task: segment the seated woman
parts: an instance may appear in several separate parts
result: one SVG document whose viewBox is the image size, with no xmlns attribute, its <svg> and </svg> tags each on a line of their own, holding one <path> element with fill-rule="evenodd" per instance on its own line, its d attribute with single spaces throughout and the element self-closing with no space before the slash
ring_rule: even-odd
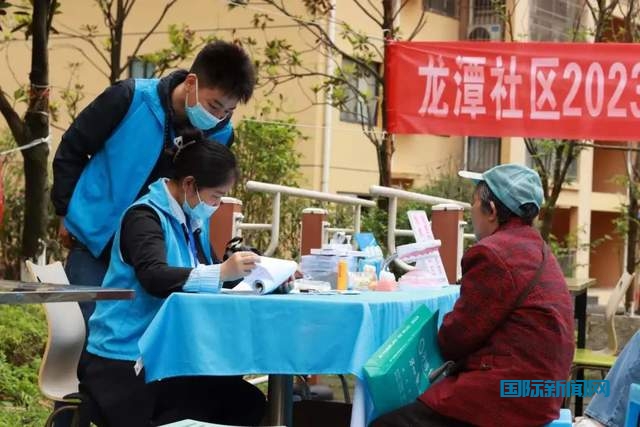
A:
<svg viewBox="0 0 640 427">
<path fill-rule="evenodd" d="M 463 256 L 460 295 L 452 311 L 445 315 L 438 333 L 438 343 L 443 357 L 456 363 L 449 375 L 426 390 L 417 401 L 384 415 L 373 423 L 371 427 L 496 427 L 539 427 L 557 418 L 562 401 L 562 396 L 545 395 L 536 397 L 523 393 L 523 397 L 502 397 L 501 380 L 529 380 L 541 386 L 547 380 L 556 381 L 567 380 L 574 353 L 574 331 L 571 299 L 561 269 L 537 230 L 532 225 L 543 203 L 543 192 L 539 175 L 530 168 L 513 164 L 502 164 L 480 174 L 461 174 L 476 180 L 471 213 L 473 228 L 478 240 Z"/>
<path fill-rule="evenodd" d="M 144 372 L 136 373 L 134 366 L 139 356 L 138 341 L 167 297 L 173 292 L 217 293 L 224 281 L 236 280 L 250 273 L 259 259 L 253 252 L 237 252 L 220 264 L 214 263 L 209 240 L 208 220 L 236 180 L 238 174 L 234 155 L 224 145 L 204 139 L 200 133 L 183 134 L 184 142 L 174 157 L 175 177 L 168 179 L 163 178 L 151 184 L 149 193 L 134 203 L 124 215 L 114 239 L 110 265 L 102 287 L 129 288 L 135 290 L 135 298 L 131 300 L 99 302 L 89 322 L 87 366 L 80 384 L 81 391 L 90 395 L 106 425 L 115 427 L 160 425 L 187 418 L 208 422 L 238 425 L 259 425 L 265 410 L 265 397 L 259 390 L 239 377 L 179 377 L 146 384 Z"/>
</svg>

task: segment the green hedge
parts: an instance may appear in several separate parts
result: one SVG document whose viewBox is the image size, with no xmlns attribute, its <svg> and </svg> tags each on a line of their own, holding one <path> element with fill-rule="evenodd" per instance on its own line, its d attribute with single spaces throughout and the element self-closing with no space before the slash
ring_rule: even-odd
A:
<svg viewBox="0 0 640 427">
<path fill-rule="evenodd" d="M 42 396 L 39 390 L 37 381 L 38 369 L 45 345 L 47 332 L 46 322 L 41 305 L 0 305 L 0 426 L 12 427 L 17 426 L 43 426 L 52 404 Z"/>
</svg>

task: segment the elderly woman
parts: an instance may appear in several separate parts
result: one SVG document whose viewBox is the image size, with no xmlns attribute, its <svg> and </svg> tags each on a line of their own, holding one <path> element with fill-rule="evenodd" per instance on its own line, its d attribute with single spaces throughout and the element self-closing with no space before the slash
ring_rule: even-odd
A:
<svg viewBox="0 0 640 427">
<path fill-rule="evenodd" d="M 173 292 L 218 292 L 222 282 L 238 279 L 250 273 L 259 257 L 251 252 L 237 252 L 220 264 L 214 263 L 209 242 L 209 219 L 236 180 L 237 174 L 235 157 L 226 146 L 206 139 L 197 132 L 182 137 L 184 141 L 174 159 L 175 175 L 171 180 L 163 178 L 150 185 L 150 191 L 126 211 L 114 239 L 110 263 L 103 287 L 133 288 L 136 293 L 134 300 L 99 302 L 89 322 L 88 355 L 86 370 L 80 379 L 81 391 L 90 395 L 97 406 L 98 418 L 103 418 L 101 425 L 117 427 L 160 425 L 187 418 L 203 421 L 239 425 L 259 425 L 265 409 L 265 397 L 259 390 L 239 377 L 191 377 L 171 378 L 149 384 L 145 383 L 144 372 L 138 373 L 134 367 L 139 356 L 138 341 L 167 297 Z"/>
<path fill-rule="evenodd" d="M 544 199 L 540 179 L 535 171 L 520 165 L 508 164 L 495 167 L 482 174 L 460 173 L 476 181 L 472 210 L 472 223 L 479 242 L 467 250 L 462 260 L 461 294 L 452 311 L 445 316 L 438 334 L 438 341 L 443 357 L 455 362 L 454 372 L 434 384 L 415 402 L 381 417 L 373 423 L 373 427 L 436 426 L 539 427 L 558 417 L 562 397 L 545 396 L 544 380 L 559 381 L 568 378 L 574 350 L 574 335 L 572 302 L 560 267 L 532 223 Z M 501 380 L 530 380 L 530 384 L 540 383 L 541 397 L 501 397 Z"/>
</svg>

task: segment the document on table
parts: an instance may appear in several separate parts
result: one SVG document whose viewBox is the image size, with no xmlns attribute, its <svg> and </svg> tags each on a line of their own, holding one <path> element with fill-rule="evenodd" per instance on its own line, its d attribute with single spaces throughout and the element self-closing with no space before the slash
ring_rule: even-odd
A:
<svg viewBox="0 0 640 427">
<path fill-rule="evenodd" d="M 427 281 L 431 284 L 442 285 L 450 284 L 449 283 L 439 251 L 435 250 L 421 257 L 416 264 L 416 270 L 413 271 L 419 270 L 421 276 L 420 281 L 424 283 Z M 434 242 L 434 237 L 432 229 L 425 211 L 407 211 L 408 218 L 417 243 L 426 242 Z"/>
<path fill-rule="evenodd" d="M 293 276 L 298 266 L 295 261 L 285 260 L 261 256 L 260 262 L 252 272 L 244 278 L 242 282 L 235 287 L 239 290 L 246 289 L 252 289 L 255 293 L 262 294 L 267 294 L 274 291 Z"/>
</svg>

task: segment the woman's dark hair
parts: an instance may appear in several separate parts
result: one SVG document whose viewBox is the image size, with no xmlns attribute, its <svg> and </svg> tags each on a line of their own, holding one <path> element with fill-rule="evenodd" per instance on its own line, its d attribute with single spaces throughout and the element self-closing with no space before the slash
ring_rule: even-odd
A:
<svg viewBox="0 0 640 427">
<path fill-rule="evenodd" d="M 256 79 L 255 71 L 252 61 L 245 51 L 238 45 L 222 41 L 216 41 L 206 45 L 197 55 L 189 71 L 197 75 L 200 87 L 217 88 L 223 91 L 225 95 L 234 97 L 245 103 L 252 97 Z"/>
<path fill-rule="evenodd" d="M 174 163 L 175 171 L 174 178 L 178 180 L 188 176 L 193 176 L 199 188 L 216 187 L 237 180 L 239 176 L 236 159 L 228 147 L 218 142 L 206 139 L 200 130 L 190 129 L 181 133 L 182 142 L 174 157 Z"/>
<path fill-rule="evenodd" d="M 538 215 L 539 211 L 538 207 L 532 203 L 527 203 L 520 206 L 520 208 L 523 212 L 523 214 L 519 215 L 513 212 L 498 199 L 485 181 L 480 181 L 476 187 L 474 193 L 479 199 L 481 204 L 481 208 L 484 213 L 491 213 L 491 207 L 490 203 L 493 202 L 496 209 L 496 215 L 498 220 L 498 224 L 501 225 L 509 221 L 510 217 L 519 217 L 525 224 L 532 225 L 535 218 Z"/>
</svg>

